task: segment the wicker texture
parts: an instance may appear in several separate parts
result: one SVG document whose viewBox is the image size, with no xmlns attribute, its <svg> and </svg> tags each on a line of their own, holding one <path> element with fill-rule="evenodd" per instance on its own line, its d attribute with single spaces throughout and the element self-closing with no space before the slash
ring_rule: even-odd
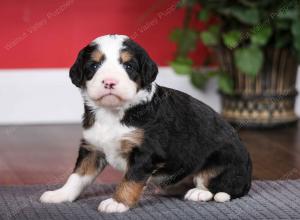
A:
<svg viewBox="0 0 300 220">
<path fill-rule="evenodd" d="M 294 122 L 297 120 L 294 110 L 295 104 L 295 100 L 297 93 L 295 86 L 297 69 L 297 62 L 294 55 L 288 49 L 269 49 L 264 50 L 265 56 L 265 61 L 262 69 L 259 74 L 255 77 L 248 76 L 239 71 L 234 64 L 233 52 L 228 49 L 218 49 L 218 55 L 223 71 L 231 75 L 234 81 L 234 95 L 228 95 L 222 94 L 222 103 L 223 109 L 222 114 L 227 120 L 233 123 L 241 123 L 245 126 L 270 126 Z"/>
</svg>

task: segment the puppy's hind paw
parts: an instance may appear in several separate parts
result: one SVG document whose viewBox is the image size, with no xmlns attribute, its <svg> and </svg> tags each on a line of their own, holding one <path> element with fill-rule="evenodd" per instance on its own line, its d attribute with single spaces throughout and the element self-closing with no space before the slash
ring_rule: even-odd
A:
<svg viewBox="0 0 300 220">
<path fill-rule="evenodd" d="M 129 207 L 123 204 L 116 201 L 112 198 L 105 200 L 101 202 L 98 208 L 98 211 L 103 212 L 109 213 L 113 213 L 117 212 L 119 213 L 127 211 L 129 208 Z"/>
<path fill-rule="evenodd" d="M 228 194 L 224 192 L 219 192 L 215 194 L 214 199 L 216 202 L 225 202 L 230 200 L 231 198 L 232 197 Z"/>
</svg>

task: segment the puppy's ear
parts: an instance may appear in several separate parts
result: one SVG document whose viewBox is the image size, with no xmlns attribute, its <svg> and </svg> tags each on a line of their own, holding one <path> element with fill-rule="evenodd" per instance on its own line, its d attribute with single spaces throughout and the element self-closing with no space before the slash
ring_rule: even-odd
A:
<svg viewBox="0 0 300 220">
<path fill-rule="evenodd" d="M 84 64 L 84 56 L 86 48 L 85 46 L 79 53 L 75 62 L 70 69 L 69 75 L 73 84 L 78 87 L 80 88 L 82 85 L 84 76 L 84 72 L 83 68 Z"/>
<path fill-rule="evenodd" d="M 142 52 L 142 63 L 141 61 L 142 67 L 142 72 L 141 70 L 142 77 L 141 75 L 142 81 L 142 87 L 144 87 L 148 85 L 153 82 L 156 78 L 158 73 L 158 68 L 156 64 L 149 56 L 145 51 L 143 54 Z"/>
<path fill-rule="evenodd" d="M 139 68 L 138 72 L 139 72 L 141 80 L 141 86 L 142 88 L 148 85 L 155 80 L 158 73 L 158 68 L 156 64 L 149 56 L 145 50 L 138 44 L 132 40 L 128 39 L 124 41 L 123 45 L 133 54 L 135 58 L 138 62 Z"/>
<path fill-rule="evenodd" d="M 72 66 L 70 70 L 69 75 L 74 85 L 80 88 L 80 87 L 84 86 L 85 74 L 85 65 L 87 62 L 91 57 L 92 52 L 97 49 L 97 45 L 95 44 L 89 44 L 80 51 L 75 62 Z"/>
</svg>

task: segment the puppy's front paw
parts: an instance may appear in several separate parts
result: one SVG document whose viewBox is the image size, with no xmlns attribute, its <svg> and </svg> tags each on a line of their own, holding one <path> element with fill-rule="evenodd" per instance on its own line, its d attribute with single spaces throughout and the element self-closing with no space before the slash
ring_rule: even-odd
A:
<svg viewBox="0 0 300 220">
<path fill-rule="evenodd" d="M 61 190 L 57 190 L 53 191 L 48 191 L 44 192 L 40 198 L 40 201 L 43 203 L 57 203 L 68 202 L 72 202 L 73 200 L 69 195 L 68 197 L 67 193 Z"/>
<path fill-rule="evenodd" d="M 112 198 L 108 199 L 107 199 L 101 202 L 98 208 L 98 211 L 103 212 L 111 213 L 115 212 L 119 212 L 119 213 L 127 211 L 129 208 L 129 207 L 123 204 L 116 201 Z"/>
<path fill-rule="evenodd" d="M 199 188 L 194 188 L 190 190 L 186 193 L 186 194 L 184 198 L 184 199 L 192 201 L 208 201 L 212 199 L 213 195 L 210 191 L 198 189 Z"/>
</svg>

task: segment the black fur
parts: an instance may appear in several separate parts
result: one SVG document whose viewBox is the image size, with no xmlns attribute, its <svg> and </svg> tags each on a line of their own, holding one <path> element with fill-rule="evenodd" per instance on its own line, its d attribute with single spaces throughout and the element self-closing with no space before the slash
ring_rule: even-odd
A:
<svg viewBox="0 0 300 220">
<path fill-rule="evenodd" d="M 70 70 L 69 75 L 73 84 L 78 87 L 81 88 L 85 87 L 85 83 L 86 81 L 91 79 L 94 75 L 101 64 L 105 60 L 105 56 L 104 55 L 100 61 L 101 62 L 96 62 L 91 59 L 91 56 L 92 52 L 98 49 L 98 47 L 99 46 L 91 44 L 93 45 L 88 45 L 82 49 L 79 53 L 75 62 L 72 66 Z"/>
<path fill-rule="evenodd" d="M 92 162 L 94 162 L 95 169 L 99 172 L 104 169 L 107 164 L 107 162 L 104 153 L 103 153 L 99 151 L 96 152 L 88 149 L 89 144 L 83 139 L 82 138 L 79 150 L 78 155 L 75 166 L 73 172 L 76 172 L 76 170 L 80 169 L 81 164 L 82 166 L 82 161 L 85 159 L 87 159 L 96 153 L 97 155 L 96 160 Z"/>
<path fill-rule="evenodd" d="M 135 42 L 130 39 L 129 39 L 123 42 L 125 49 L 122 49 L 129 52 L 133 54 L 133 58 L 128 62 L 124 64 L 126 64 L 131 66 L 133 68 L 125 69 L 127 72 L 130 78 L 134 81 L 140 81 L 141 87 L 142 88 L 144 88 L 150 84 L 155 80 L 158 73 L 158 69 L 156 63 L 152 60 L 144 49 Z"/>
<path fill-rule="evenodd" d="M 86 144 L 84 140 L 81 140 L 81 142 L 79 150 L 78 155 L 75 166 L 73 172 L 77 171 L 75 170 L 79 168 L 81 164 L 83 159 L 87 157 L 91 154 L 91 151 L 90 151 L 83 146 Z"/>
<path fill-rule="evenodd" d="M 153 170 L 157 170 L 155 175 L 166 175 L 170 177 L 167 184 L 173 184 L 192 174 L 198 174 L 201 170 L 214 169 L 220 169 L 221 173 L 210 181 L 208 188 L 212 193 L 225 192 L 231 195 L 231 199 L 244 195 L 249 191 L 251 183 L 251 176 L 252 170 L 250 157 L 245 147 L 240 140 L 235 130 L 208 106 L 186 94 L 175 90 L 158 86 L 155 94 L 151 102 L 139 105 L 127 110 L 122 121 L 126 126 L 135 126 L 144 130 L 144 141 L 142 145 L 134 149 L 129 158 L 130 168 L 127 173 L 126 177 L 131 180 L 139 181 L 143 181 L 152 175 Z"/>
<path fill-rule="evenodd" d="M 216 169 L 221 171 L 218 175 L 210 180 L 208 188 L 212 193 L 225 192 L 234 198 L 244 195 L 249 191 L 251 184 L 252 166 L 250 157 L 245 147 L 239 138 L 235 130 L 214 111 L 203 103 L 184 93 L 168 88 L 157 86 L 154 96 L 150 102 L 140 104 L 127 109 L 121 123 L 144 130 L 144 137 L 142 145 L 133 149 L 128 158 L 129 165 L 125 178 L 134 181 L 145 181 L 152 175 L 164 175 L 168 179 L 162 184 L 172 185 L 190 175 L 195 175 L 204 170 Z M 132 59 L 123 64 L 124 68 L 131 79 L 139 84 L 141 89 L 151 90 L 151 84 L 156 78 L 158 70 L 156 65 L 143 48 L 136 43 L 129 39 L 123 43 L 124 49 L 134 55 Z M 86 80 L 90 80 L 96 71 L 90 54 L 98 47 L 94 45 L 89 45 L 81 50 L 75 63 L 70 70 L 70 77 L 76 86 L 84 89 Z M 89 107 L 85 104 L 85 112 L 82 123 L 85 130 L 89 128 L 95 123 L 95 116 Z M 80 149 L 78 161 L 90 153 L 85 149 Z M 98 69 L 104 60 L 97 64 Z"/>
<path fill-rule="evenodd" d="M 82 120 L 82 125 L 84 129 L 87 129 L 91 127 L 95 122 L 95 115 L 91 108 L 92 107 L 90 107 L 86 104 L 84 104 L 84 112 Z"/>
</svg>

